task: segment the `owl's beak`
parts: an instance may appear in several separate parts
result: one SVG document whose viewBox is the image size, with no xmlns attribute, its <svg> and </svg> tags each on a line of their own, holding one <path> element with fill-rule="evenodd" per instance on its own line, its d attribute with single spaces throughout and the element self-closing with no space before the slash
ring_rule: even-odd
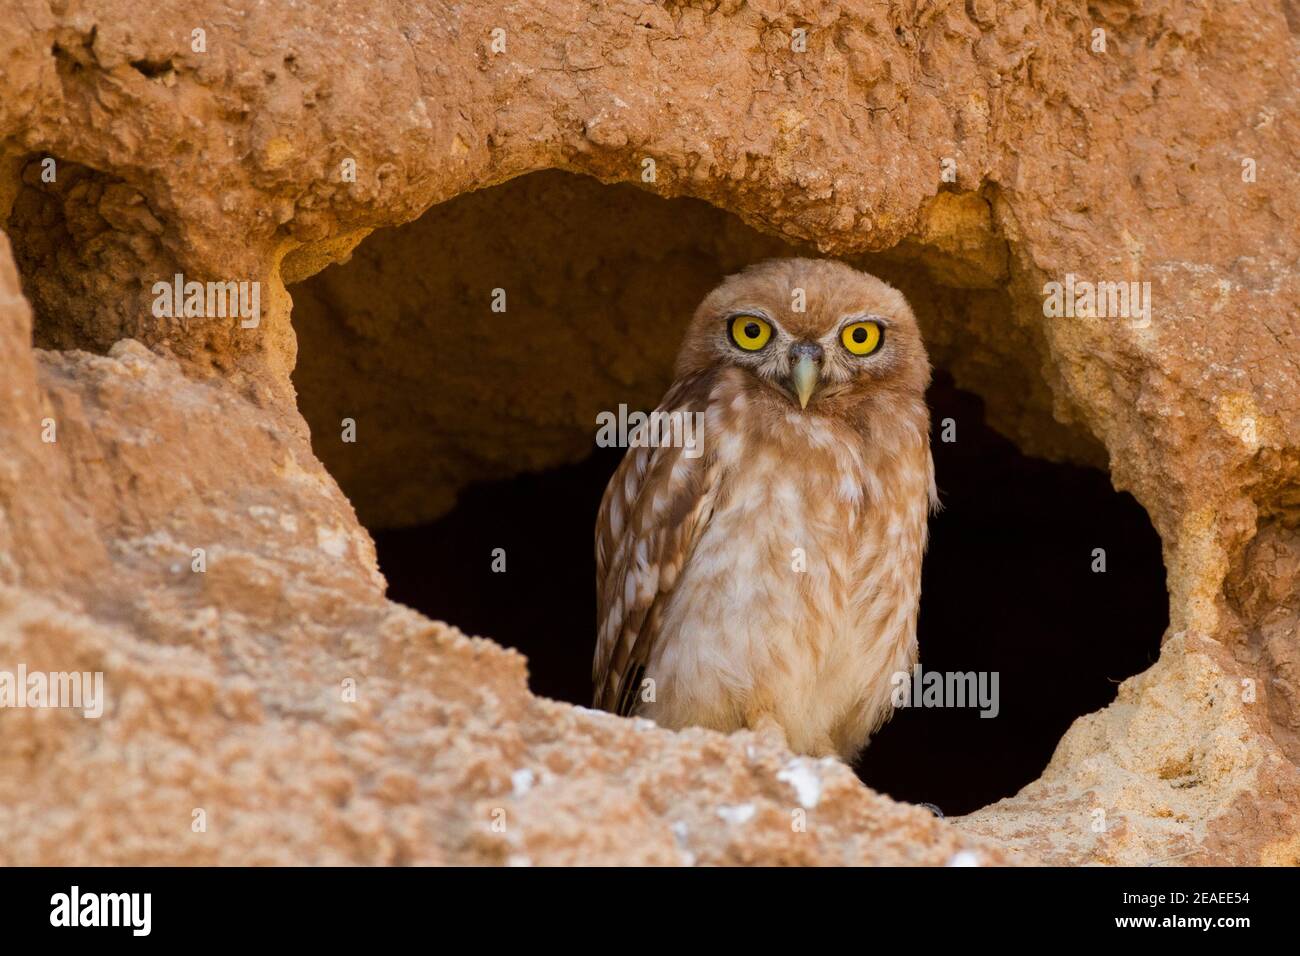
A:
<svg viewBox="0 0 1300 956">
<path fill-rule="evenodd" d="M 797 352 L 797 357 L 791 372 L 791 383 L 800 403 L 802 409 L 806 409 L 809 401 L 817 386 L 820 374 L 820 360 L 808 351 Z"/>
</svg>

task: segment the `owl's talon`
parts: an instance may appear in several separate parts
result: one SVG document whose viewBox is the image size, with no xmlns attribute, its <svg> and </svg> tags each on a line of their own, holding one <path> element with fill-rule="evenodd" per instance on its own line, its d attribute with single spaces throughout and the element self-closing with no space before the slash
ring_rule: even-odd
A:
<svg viewBox="0 0 1300 956">
<path fill-rule="evenodd" d="M 747 727 L 765 743 L 778 749 L 790 750 L 789 742 L 783 727 L 769 713 L 747 718 Z"/>
</svg>

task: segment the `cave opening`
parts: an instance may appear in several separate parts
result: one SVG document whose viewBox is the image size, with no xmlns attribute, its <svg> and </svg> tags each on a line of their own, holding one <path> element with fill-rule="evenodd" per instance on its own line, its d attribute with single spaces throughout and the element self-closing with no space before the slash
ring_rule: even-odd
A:
<svg viewBox="0 0 1300 956">
<path fill-rule="evenodd" d="M 670 199 L 565 173 L 544 171 L 456 198 L 407 225 L 373 234 L 343 262 L 291 287 L 299 359 L 293 378 L 316 452 L 350 498 L 373 537 L 392 600 L 525 653 L 534 693 L 588 706 L 595 617 L 593 527 L 600 497 L 624 450 L 595 447 L 596 415 L 614 407 L 652 409 L 669 383 L 677 343 L 696 302 L 725 275 L 769 255 L 811 254 L 751 229 L 734 216 L 693 199 Z M 1007 329 L 1005 354 L 992 353 L 968 331 L 1008 312 L 1006 292 L 987 273 L 987 249 L 968 255 L 918 247 L 852 261 L 903 289 L 918 315 L 937 370 L 929 393 L 933 448 L 943 509 L 931 518 L 919 627 L 922 673 L 983 675 L 996 709 L 972 699 L 967 707 L 903 707 L 876 735 L 855 768 L 863 782 L 898 799 L 927 805 L 947 816 L 967 813 L 1014 793 L 1039 776 L 1070 722 L 1113 701 L 1119 682 L 1155 663 L 1168 612 L 1160 541 L 1141 506 L 1112 488 L 1096 447 L 1049 420 L 1036 425 L 1035 458 L 1003 435 L 1006 423 L 1025 419 L 1025 397 L 1046 388 L 1026 356 L 1023 330 Z"/>
</svg>

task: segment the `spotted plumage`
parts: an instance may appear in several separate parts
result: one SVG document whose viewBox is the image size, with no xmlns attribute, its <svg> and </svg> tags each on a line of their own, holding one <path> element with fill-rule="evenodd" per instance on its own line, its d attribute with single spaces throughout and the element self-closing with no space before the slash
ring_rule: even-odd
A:
<svg viewBox="0 0 1300 956">
<path fill-rule="evenodd" d="M 852 759 L 890 712 L 891 677 L 916 661 L 916 619 L 928 513 L 936 498 L 924 396 L 931 369 L 913 316 L 901 293 L 873 277 L 831 260 L 788 259 L 761 263 L 724 281 L 698 308 L 679 353 L 675 379 L 658 410 L 703 415 L 699 449 L 649 443 L 630 449 L 606 489 L 596 528 L 598 639 L 593 669 L 596 707 L 653 718 L 664 727 L 779 730 L 794 751 Z"/>
</svg>

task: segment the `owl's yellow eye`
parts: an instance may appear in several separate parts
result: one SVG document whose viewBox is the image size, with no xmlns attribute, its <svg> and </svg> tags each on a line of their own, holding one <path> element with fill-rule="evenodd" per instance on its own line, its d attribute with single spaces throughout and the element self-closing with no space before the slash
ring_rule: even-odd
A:
<svg viewBox="0 0 1300 956">
<path fill-rule="evenodd" d="M 770 324 L 764 320 L 754 315 L 742 314 L 733 318 L 730 324 L 730 334 L 733 342 L 740 348 L 747 351 L 759 351 L 767 344 L 771 337 L 772 331 Z"/>
<path fill-rule="evenodd" d="M 877 322 L 863 321 L 848 325 L 842 330 L 841 337 L 842 343 L 847 350 L 854 355 L 863 356 L 869 355 L 878 349 L 881 343 L 883 335 L 881 326 Z"/>
</svg>

